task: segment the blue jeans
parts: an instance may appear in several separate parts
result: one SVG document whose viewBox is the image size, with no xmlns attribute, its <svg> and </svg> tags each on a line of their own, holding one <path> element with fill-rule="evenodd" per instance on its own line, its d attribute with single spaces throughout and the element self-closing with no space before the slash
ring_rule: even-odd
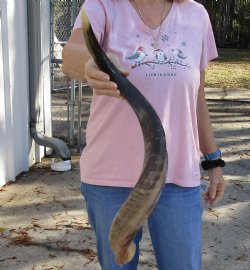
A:
<svg viewBox="0 0 250 270">
<path fill-rule="evenodd" d="M 166 184 L 156 206 L 148 219 L 148 226 L 156 258 L 158 269 L 163 270 L 201 270 L 201 234 L 202 210 L 200 200 L 200 187 L 185 188 L 172 184 Z M 117 212 L 130 193 L 131 189 L 127 188 L 100 186 L 97 186 L 81 183 L 81 192 L 85 198 L 89 221 L 93 228 L 96 235 L 97 249 L 98 257 L 102 270 L 121 270 L 121 267 L 115 263 L 113 254 L 109 244 L 109 232 L 112 221 Z M 139 258 L 139 243 L 142 237 L 142 229 L 140 229 L 134 240 L 137 246 L 137 251 L 135 256 L 131 262 L 123 266 L 122 270 L 136 270 Z"/>
</svg>

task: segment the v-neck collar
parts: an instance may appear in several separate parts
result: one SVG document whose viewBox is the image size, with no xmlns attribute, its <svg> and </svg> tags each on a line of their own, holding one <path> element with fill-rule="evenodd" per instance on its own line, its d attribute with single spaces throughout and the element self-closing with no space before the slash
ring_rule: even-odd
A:
<svg viewBox="0 0 250 270">
<path fill-rule="evenodd" d="M 132 4 L 129 0 L 124 0 L 126 1 L 130 11 L 137 21 L 142 27 L 144 29 L 148 32 L 154 33 L 159 31 L 159 29 L 161 26 L 161 25 L 160 25 L 154 29 L 150 28 L 147 24 L 145 24 L 136 11 Z M 174 0 L 170 9 L 167 16 L 164 18 L 163 23 L 162 21 L 162 27 L 169 22 L 171 18 L 173 13 L 176 6 L 176 2 Z"/>
</svg>

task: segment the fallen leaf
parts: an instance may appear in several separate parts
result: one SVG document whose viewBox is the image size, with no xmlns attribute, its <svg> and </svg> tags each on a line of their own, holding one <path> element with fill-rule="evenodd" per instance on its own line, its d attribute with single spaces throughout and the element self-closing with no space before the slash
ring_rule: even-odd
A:
<svg viewBox="0 0 250 270">
<path fill-rule="evenodd" d="M 65 224 L 67 225 L 64 225 L 64 227 L 69 228 L 73 228 L 73 225 L 69 224 Z"/>
<path fill-rule="evenodd" d="M 69 221 L 67 220 L 62 220 L 55 223 L 58 225 L 60 225 L 60 223 L 64 223 Z"/>
<path fill-rule="evenodd" d="M 88 249 L 86 249 L 82 251 L 82 255 L 88 259 L 92 261 L 93 261 L 97 254 L 95 253 L 97 252 L 93 252 L 95 251 Z"/>
<path fill-rule="evenodd" d="M 51 213 L 50 215 L 54 218 L 52 219 L 56 219 L 56 217 L 61 215 L 61 213 Z"/>
<path fill-rule="evenodd" d="M 64 203 L 61 205 L 65 208 L 67 208 L 66 204 Z"/>
<path fill-rule="evenodd" d="M 44 187 L 40 186 L 35 188 L 35 192 L 37 195 L 42 194 L 47 194 L 41 189 Z"/>
<path fill-rule="evenodd" d="M 242 261 L 246 261 L 248 257 L 247 254 L 243 253 L 243 254 L 237 257 L 236 260 Z"/>
<path fill-rule="evenodd" d="M 79 225 L 83 225 L 85 223 L 82 222 L 74 221 L 71 223 Z"/>
<path fill-rule="evenodd" d="M 2 227 L 0 227 L 0 233 L 3 233 L 6 229 Z"/>
<path fill-rule="evenodd" d="M 216 216 L 218 218 L 220 214 L 218 211 L 211 208 L 209 208 L 208 211 L 209 214 L 212 215 Z"/>
<path fill-rule="evenodd" d="M 34 206 L 40 206 L 42 204 L 40 203 L 33 203 Z"/>
<path fill-rule="evenodd" d="M 33 219 L 32 217 L 32 222 L 31 223 L 34 227 L 41 228 L 41 227 L 38 223 L 38 219 Z"/>
<path fill-rule="evenodd" d="M 55 254 L 49 254 L 48 257 L 50 258 L 54 258 L 58 256 Z"/>
<path fill-rule="evenodd" d="M 14 237 L 10 237 L 9 236 L 10 244 L 14 245 L 25 244 L 23 245 L 28 245 L 32 244 L 32 239 L 27 232 L 23 231 L 21 231 L 16 234 L 18 235 Z"/>
<path fill-rule="evenodd" d="M 58 226 L 54 226 L 56 227 L 49 227 L 44 229 L 50 231 L 57 230 L 62 230 L 62 228 L 58 228 Z"/>
</svg>

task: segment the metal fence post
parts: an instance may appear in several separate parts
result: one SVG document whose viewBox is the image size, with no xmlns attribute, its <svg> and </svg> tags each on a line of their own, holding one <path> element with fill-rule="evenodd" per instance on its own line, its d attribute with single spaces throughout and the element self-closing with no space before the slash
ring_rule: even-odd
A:
<svg viewBox="0 0 250 270">
<path fill-rule="evenodd" d="M 69 142 L 72 146 L 74 144 L 74 140 L 75 120 L 75 93 L 76 81 L 74 80 L 71 81 L 70 101 L 68 102 L 69 110 L 70 121 L 69 126 Z"/>
<path fill-rule="evenodd" d="M 54 0 L 51 0 L 50 3 L 50 40 L 50 47 L 51 45 L 50 52 L 50 57 L 51 79 L 51 89 L 54 89 L 54 70 L 53 66 L 54 52 Z"/>
<path fill-rule="evenodd" d="M 79 85 L 78 90 L 78 117 L 77 134 L 77 151 L 79 154 L 80 150 L 81 135 L 82 119 L 81 115 L 82 111 L 82 92 L 83 88 L 82 90 L 83 85 L 81 81 L 79 81 L 78 84 Z"/>
<path fill-rule="evenodd" d="M 71 82 L 71 92 L 69 105 L 70 109 L 70 120 L 69 129 L 70 127 L 69 134 L 69 140 L 71 145 L 75 144 L 74 143 L 74 139 L 75 121 L 75 94 L 76 82 L 77 81 L 73 80 Z M 72 12 L 70 12 L 70 6 L 68 6 L 68 14 L 72 15 L 71 16 L 71 20 L 69 20 L 69 25 L 68 23 L 69 28 L 69 32 L 71 32 L 72 27 L 73 29 L 73 24 L 75 20 L 76 16 L 76 12 L 77 4 L 75 0 L 72 0 Z"/>
</svg>

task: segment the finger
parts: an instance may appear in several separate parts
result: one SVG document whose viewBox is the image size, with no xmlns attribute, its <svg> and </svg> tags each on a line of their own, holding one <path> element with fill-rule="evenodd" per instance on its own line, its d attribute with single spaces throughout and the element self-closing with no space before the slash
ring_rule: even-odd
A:
<svg viewBox="0 0 250 270">
<path fill-rule="evenodd" d="M 126 78 L 129 74 L 129 71 L 125 70 L 123 71 L 121 71 Z"/>
<path fill-rule="evenodd" d="M 218 182 L 212 181 L 210 184 L 210 196 L 211 200 L 215 199 L 217 191 Z"/>
<path fill-rule="evenodd" d="M 119 98 L 122 98 L 119 90 L 102 89 L 93 89 L 94 93 L 97 95 L 106 95 Z"/>
<path fill-rule="evenodd" d="M 216 197 L 212 200 L 211 201 L 211 205 L 215 205 L 216 204 L 223 198 L 225 190 L 224 191 L 224 187 L 223 189 L 217 191 Z"/>
<path fill-rule="evenodd" d="M 216 196 L 215 199 L 211 200 L 210 202 L 210 206 L 213 206 L 219 202 L 223 196 Z"/>
<path fill-rule="evenodd" d="M 210 191 L 208 188 L 208 191 L 204 193 L 203 198 L 206 204 L 207 203 L 209 202 L 211 198 L 210 197 Z"/>
<path fill-rule="evenodd" d="M 85 76 L 89 78 L 93 78 L 97 80 L 104 81 L 109 81 L 110 79 L 109 75 L 97 69 L 93 68 L 90 68 L 86 71 Z"/>
<path fill-rule="evenodd" d="M 116 66 L 123 75 L 127 77 L 129 75 L 129 71 L 125 69 L 120 65 L 118 67 L 116 64 Z"/>
<path fill-rule="evenodd" d="M 209 200 L 210 199 L 210 195 L 208 190 L 207 192 L 203 194 L 204 201 L 205 200 Z"/>
<path fill-rule="evenodd" d="M 95 63 L 91 61 L 87 63 L 85 67 L 85 76 L 89 78 L 94 78 L 98 80 L 107 81 L 111 80 L 110 79 L 109 75 L 104 72 L 100 70 L 99 69 Z"/>
<path fill-rule="evenodd" d="M 112 91 L 117 90 L 117 86 L 116 83 L 109 81 L 106 82 L 106 81 L 99 80 L 95 78 L 92 78 L 88 77 L 86 78 L 90 87 L 94 89 L 105 89 L 114 90 Z"/>
</svg>

